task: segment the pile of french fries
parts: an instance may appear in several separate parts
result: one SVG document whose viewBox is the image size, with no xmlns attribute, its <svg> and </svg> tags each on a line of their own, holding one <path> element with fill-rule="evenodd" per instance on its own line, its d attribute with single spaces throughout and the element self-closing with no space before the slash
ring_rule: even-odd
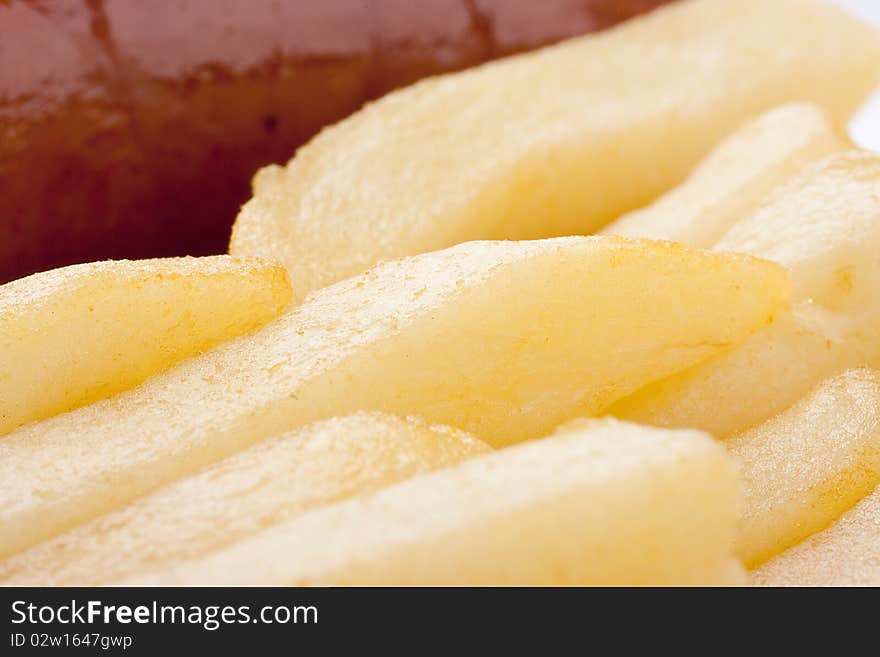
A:
<svg viewBox="0 0 880 657">
<path fill-rule="evenodd" d="M 880 156 L 854 148 L 843 129 L 849 117 L 880 81 L 880 32 L 819 1 L 809 0 L 686 0 L 604 33 L 425 82 L 385 97 L 316 137 L 285 166 L 267 166 L 254 179 L 254 197 L 242 208 L 227 256 L 84 264 L 30 276 L 0 289 L 0 584 L 535 585 L 880 585 Z"/>
</svg>

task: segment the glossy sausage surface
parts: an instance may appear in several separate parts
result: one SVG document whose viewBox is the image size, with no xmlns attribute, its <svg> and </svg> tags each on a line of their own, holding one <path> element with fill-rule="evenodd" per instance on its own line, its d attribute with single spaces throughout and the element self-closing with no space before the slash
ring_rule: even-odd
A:
<svg viewBox="0 0 880 657">
<path fill-rule="evenodd" d="M 260 165 L 288 160 L 296 149 L 322 127 L 351 113 L 367 100 L 428 75 L 458 69 L 602 28 L 670 0 L 242 0 L 0 0 L 0 281 L 75 262 L 111 258 L 224 252 L 238 207 L 249 197 L 249 179 Z"/>
</svg>

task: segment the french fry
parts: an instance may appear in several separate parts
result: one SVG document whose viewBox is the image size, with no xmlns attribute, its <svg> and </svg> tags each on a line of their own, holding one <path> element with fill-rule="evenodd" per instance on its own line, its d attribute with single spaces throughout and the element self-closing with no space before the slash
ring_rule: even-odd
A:
<svg viewBox="0 0 880 657">
<path fill-rule="evenodd" d="M 670 243 L 603 237 L 573 237 L 531 242 L 481 242 L 385 264 L 368 273 L 317 292 L 308 301 L 258 331 L 188 361 L 126 393 L 16 431 L 0 441 L 0 548 L 6 556 L 88 521 L 261 440 L 315 421 L 368 408 L 401 415 L 415 413 L 433 422 L 464 428 L 495 447 L 544 434 L 567 419 L 596 413 L 622 395 L 727 348 L 769 322 L 788 294 L 787 276 L 780 266 L 748 256 L 700 252 Z"/>
<path fill-rule="evenodd" d="M 205 258 L 176 258 L 135 261 L 111 261 L 70 266 L 34 275 L 0 286 L 0 436 L 26 423 L 62 413 L 132 387 L 181 360 L 207 350 L 222 341 L 242 334 L 276 317 L 292 297 L 286 271 L 280 266 L 252 259 L 218 256 Z"/>
<path fill-rule="evenodd" d="M 788 101 L 812 101 L 821 105 L 840 128 L 880 80 L 880 37 L 875 29 L 822 2 L 803 0 L 691 0 L 677 3 L 609 31 L 457 74 L 430 79 L 384 98 L 324 132 L 298 151 L 286 168 L 267 166 L 254 179 L 254 198 L 244 206 L 234 228 L 229 252 L 274 257 L 288 266 L 300 299 L 308 292 L 360 272 L 380 261 L 430 251 L 476 239 L 525 239 L 591 233 L 621 214 L 642 206 L 679 182 L 718 141 L 749 119 Z"/>
<path fill-rule="evenodd" d="M 758 585 L 781 586 L 880 586 L 880 487 L 825 530 L 814 535 L 764 564 L 753 572 L 753 582 Z"/>
<path fill-rule="evenodd" d="M 880 376 L 872 370 L 858 369 L 848 371 L 822 383 L 805 398 L 778 416 L 755 428 L 724 442 L 730 453 L 738 458 L 744 493 L 744 509 L 739 531 L 737 553 L 747 566 L 756 566 L 827 526 L 880 483 Z"/>
<path fill-rule="evenodd" d="M 374 413 L 363 413 L 324 421 L 266 441 L 230 457 L 189 478 L 176 481 L 138 501 L 0 563 L 0 585 L 96 585 L 198 557 L 314 508 L 386 486 L 434 469 L 454 465 L 470 457 L 488 452 L 490 447 L 467 434 L 441 426 L 430 426 L 414 418 L 405 419 Z"/>
<path fill-rule="evenodd" d="M 179 564 L 161 572 L 132 580 L 136 583 L 179 584 L 483 585 L 602 585 L 741 584 L 742 569 L 730 566 L 737 517 L 738 495 L 735 464 L 720 445 L 701 432 L 659 430 L 605 419 L 570 423 L 551 438 L 529 442 L 473 459 L 456 467 L 414 478 L 373 494 L 314 511 L 202 559 Z"/>
<path fill-rule="evenodd" d="M 867 365 L 880 366 L 880 268 L 880 248 L 880 155 L 849 151 L 812 165 L 773 195 L 773 199 L 737 225 L 717 244 L 716 250 L 745 252 L 780 262 L 790 270 L 794 287 L 792 311 L 780 313 L 774 324 L 754 334 L 742 344 L 695 367 L 655 383 L 616 403 L 608 413 L 626 419 L 665 427 L 694 426 L 719 437 L 727 437 L 754 426 L 779 413 L 808 393 L 818 382 L 848 368 Z"/>
<path fill-rule="evenodd" d="M 852 146 L 847 138 L 839 135 L 822 110 L 813 104 L 792 104 L 777 108 L 748 123 L 721 142 L 697 167 L 686 180 L 650 205 L 621 217 L 602 230 L 602 234 L 672 240 L 697 248 L 710 248 L 740 219 L 753 211 L 771 191 L 799 172 L 805 165 Z"/>
</svg>

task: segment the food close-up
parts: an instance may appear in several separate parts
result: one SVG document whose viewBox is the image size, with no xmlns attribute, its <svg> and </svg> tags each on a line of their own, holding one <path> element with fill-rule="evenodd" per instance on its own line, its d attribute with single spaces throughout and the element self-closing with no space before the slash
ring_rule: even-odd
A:
<svg viewBox="0 0 880 657">
<path fill-rule="evenodd" d="M 853 0 L 329 0 L 324 2 L 284 0 L 0 0 L 0 586 L 880 586 L 880 2 Z"/>
</svg>

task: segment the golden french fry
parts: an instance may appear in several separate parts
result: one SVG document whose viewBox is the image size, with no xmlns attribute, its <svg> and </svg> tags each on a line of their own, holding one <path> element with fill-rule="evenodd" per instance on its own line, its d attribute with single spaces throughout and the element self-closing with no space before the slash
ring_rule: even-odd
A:
<svg viewBox="0 0 880 657">
<path fill-rule="evenodd" d="M 880 586 L 880 487 L 870 494 L 828 528 L 816 534 L 769 561 L 753 572 L 753 582 L 759 585 L 785 586 Z"/>
<path fill-rule="evenodd" d="M 507 448 L 441 471 L 417 477 L 372 494 L 319 509 L 199 560 L 183 563 L 135 581 L 155 584 L 518 585 L 600 585 L 741 584 L 741 570 L 730 565 L 737 517 L 738 495 L 735 464 L 718 443 L 701 432 L 659 430 L 606 419 L 569 423 L 552 437 Z"/>
<path fill-rule="evenodd" d="M 682 1 L 609 31 L 457 74 L 430 79 L 374 103 L 319 136 L 298 151 L 287 167 L 265 167 L 254 180 L 255 197 L 244 206 L 233 230 L 230 252 L 275 257 L 286 265 L 297 285 L 296 297 L 367 269 L 379 261 L 444 248 L 459 242 L 480 239 L 524 239 L 590 233 L 621 214 L 641 206 L 679 182 L 718 141 L 748 119 L 790 101 L 816 101 L 840 127 L 880 80 L 880 37 L 877 30 L 824 3 L 799 0 Z"/>
<path fill-rule="evenodd" d="M 756 425 L 787 408 L 809 392 L 816 383 L 843 370 L 865 364 L 880 366 L 880 265 L 880 157 L 876 154 L 853 152 L 833 156 L 810 167 L 773 195 L 773 199 L 734 227 L 716 246 L 716 250 L 745 252 L 780 262 L 790 270 L 794 287 L 792 311 L 780 314 L 774 324 L 748 338 L 744 343 L 693 368 L 657 382 L 618 402 L 609 412 L 617 417 L 662 426 L 693 426 L 723 438 Z"/>
<path fill-rule="evenodd" d="M 835 155 L 807 169 L 802 176 L 780 192 L 776 198 L 751 216 L 735 224 L 713 248 L 717 251 L 748 253 L 784 264 L 791 274 L 794 300 L 812 299 L 830 309 L 856 311 L 868 306 L 875 296 L 866 286 L 880 279 L 875 248 L 880 240 L 877 234 L 880 215 L 880 155 L 868 152 L 853 151 Z"/>
<path fill-rule="evenodd" d="M 132 387 L 178 361 L 206 350 L 222 341 L 242 334 L 276 317 L 292 296 L 285 268 L 253 259 L 218 256 L 203 258 L 175 258 L 135 261 L 112 261 L 75 265 L 33 275 L 0 287 L 0 436 L 26 423 L 62 413 Z"/>
<path fill-rule="evenodd" d="M 385 264 L 368 273 L 317 292 L 305 303 L 262 329 L 188 361 L 126 393 L 16 431 L 0 442 L 0 548 L 6 556 L 76 526 L 261 440 L 317 420 L 369 408 L 402 415 L 410 413 L 471 431 L 495 446 L 545 434 L 564 420 L 598 411 L 643 384 L 693 364 L 735 343 L 770 321 L 789 293 L 787 276 L 780 266 L 748 256 L 702 252 L 669 243 L 606 237 L 573 237 L 531 242 L 481 242 Z"/>
<path fill-rule="evenodd" d="M 806 397 L 786 411 L 757 427 L 725 442 L 728 451 L 739 459 L 744 493 L 744 509 L 739 532 L 737 553 L 746 565 L 755 566 L 827 526 L 880 483 L 880 376 L 873 370 L 858 369 L 848 371 L 820 384 Z"/>
<path fill-rule="evenodd" d="M 490 450 L 487 445 L 465 433 L 442 426 L 375 413 L 362 413 L 324 421 L 264 442 L 232 456 L 191 477 L 179 480 L 125 507 L 0 562 L 0 585 L 97 585 L 203 555 L 314 508 L 398 482 L 418 474 L 457 463 Z"/>
<path fill-rule="evenodd" d="M 621 217 L 601 230 L 602 234 L 672 240 L 699 248 L 710 248 L 740 219 L 751 213 L 771 191 L 799 172 L 805 165 L 852 146 L 847 138 L 839 135 L 823 111 L 815 105 L 798 103 L 779 107 L 748 123 L 725 139 L 700 163 L 687 180 L 650 205 Z"/>
</svg>

